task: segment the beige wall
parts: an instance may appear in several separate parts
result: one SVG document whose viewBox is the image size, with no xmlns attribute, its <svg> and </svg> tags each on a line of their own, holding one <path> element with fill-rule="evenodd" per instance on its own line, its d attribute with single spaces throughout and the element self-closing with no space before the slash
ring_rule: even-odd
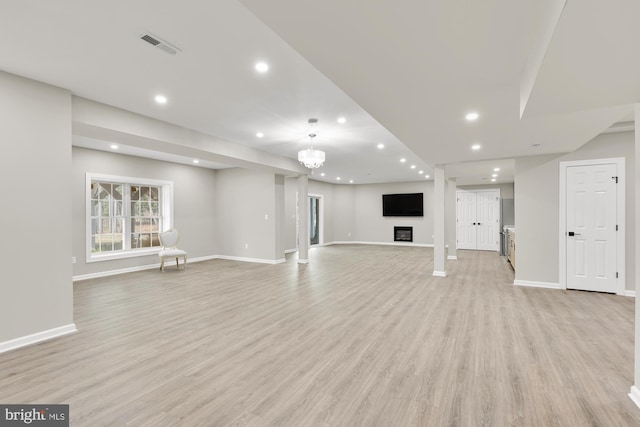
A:
<svg viewBox="0 0 640 427">
<path fill-rule="evenodd" d="M 215 227 L 215 177 L 216 171 L 198 167 L 76 147 L 73 147 L 72 182 L 73 202 L 72 206 L 73 224 L 73 254 L 77 260 L 73 270 L 74 276 L 79 276 L 123 269 L 128 269 L 156 264 L 160 261 L 156 255 L 86 263 L 86 198 L 85 179 L 86 173 L 93 173 L 150 179 L 164 180 L 173 182 L 174 201 L 173 206 L 173 225 L 180 233 L 179 247 L 187 251 L 189 258 L 207 257 L 217 254 Z"/>
<path fill-rule="evenodd" d="M 634 137 L 633 131 L 620 133 L 600 135 L 574 152 L 560 155 L 536 156 L 516 159 L 515 200 L 515 210 L 517 259 L 516 280 L 559 284 L 559 162 L 570 161 L 621 157 L 625 158 L 626 220 L 626 290 L 635 290 L 635 223 L 634 194 L 635 190 Z"/>
<path fill-rule="evenodd" d="M 0 143 L 2 150 L 0 157 L 0 176 L 3 182 L 0 221 L 3 225 L 3 243 L 0 247 L 0 264 L 3 276 L 0 282 L 0 343 L 21 337 L 73 324 L 73 309 L 71 267 L 71 94 L 67 91 L 0 71 Z"/>
</svg>

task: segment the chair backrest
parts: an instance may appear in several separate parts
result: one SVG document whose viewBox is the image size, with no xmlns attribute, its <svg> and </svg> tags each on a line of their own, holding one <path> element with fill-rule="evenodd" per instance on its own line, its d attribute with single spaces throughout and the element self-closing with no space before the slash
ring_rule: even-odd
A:
<svg viewBox="0 0 640 427">
<path fill-rule="evenodd" d="M 179 237 L 178 231 L 174 229 L 171 229 L 167 231 L 159 234 L 160 243 L 164 247 L 176 247 L 177 243 L 178 243 Z"/>
</svg>

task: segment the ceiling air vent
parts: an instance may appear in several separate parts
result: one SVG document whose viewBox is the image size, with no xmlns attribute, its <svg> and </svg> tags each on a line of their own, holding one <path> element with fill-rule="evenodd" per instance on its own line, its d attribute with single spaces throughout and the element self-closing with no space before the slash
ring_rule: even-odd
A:
<svg viewBox="0 0 640 427">
<path fill-rule="evenodd" d="M 150 33 L 145 33 L 140 36 L 141 40 L 143 40 L 153 46 L 169 54 L 173 55 L 182 50 L 177 47 L 166 41 Z"/>
</svg>

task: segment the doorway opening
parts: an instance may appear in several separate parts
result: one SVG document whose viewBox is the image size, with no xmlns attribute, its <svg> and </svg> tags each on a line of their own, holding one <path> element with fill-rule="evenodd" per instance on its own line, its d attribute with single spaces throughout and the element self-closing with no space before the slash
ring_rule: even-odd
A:
<svg viewBox="0 0 640 427">
<path fill-rule="evenodd" d="M 322 195 L 309 195 L 310 216 L 309 221 L 309 235 L 310 239 L 309 244 L 311 246 L 318 246 L 323 244 L 322 231 L 323 233 L 323 210 Z"/>
</svg>

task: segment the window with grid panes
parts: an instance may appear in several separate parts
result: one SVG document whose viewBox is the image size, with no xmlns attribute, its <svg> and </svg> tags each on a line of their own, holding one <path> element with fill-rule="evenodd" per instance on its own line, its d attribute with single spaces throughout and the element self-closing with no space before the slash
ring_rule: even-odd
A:
<svg viewBox="0 0 640 427">
<path fill-rule="evenodd" d="M 89 186 L 90 202 L 90 218 L 88 218 L 89 242 L 88 260 L 110 259 L 125 256 L 135 256 L 161 246 L 158 235 L 162 231 L 171 227 L 168 218 L 169 207 L 168 200 L 171 196 L 171 183 L 155 181 L 151 182 L 140 180 L 136 182 L 127 182 L 125 178 L 92 176 L 88 175 L 87 182 Z"/>
</svg>

